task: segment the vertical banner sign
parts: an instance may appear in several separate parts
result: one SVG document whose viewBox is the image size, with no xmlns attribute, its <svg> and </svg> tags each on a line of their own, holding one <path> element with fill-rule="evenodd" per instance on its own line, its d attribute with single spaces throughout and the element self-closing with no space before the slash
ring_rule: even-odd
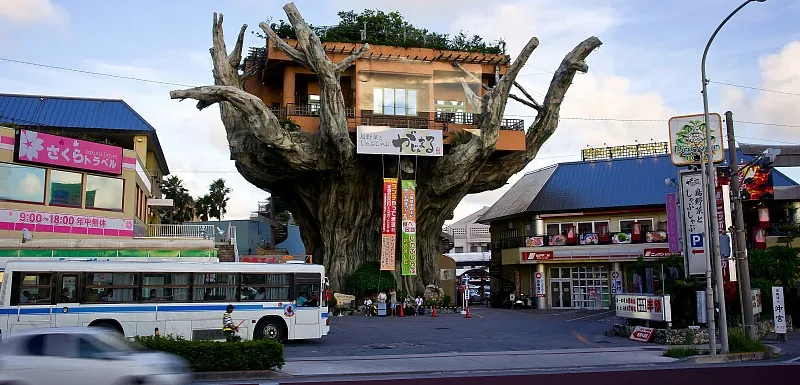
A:
<svg viewBox="0 0 800 385">
<path fill-rule="evenodd" d="M 681 199 L 684 215 L 684 232 L 686 263 L 689 275 L 696 275 L 705 274 L 707 262 L 706 247 L 706 213 L 703 196 L 704 197 L 701 179 L 701 175 L 699 171 L 681 173 Z"/>
<path fill-rule="evenodd" d="M 537 298 L 542 298 L 546 297 L 545 280 L 542 272 L 536 272 L 535 275 L 535 287 L 536 291 L 535 294 Z"/>
<path fill-rule="evenodd" d="M 680 238 L 678 227 L 678 215 L 677 198 L 676 193 L 668 193 L 666 196 L 667 228 L 669 247 L 669 252 L 676 253 L 681 251 Z"/>
<path fill-rule="evenodd" d="M 382 236 L 381 259 L 380 270 L 387 270 L 392 271 L 395 269 L 396 255 L 396 235 L 397 231 L 396 227 L 397 221 L 397 186 L 398 182 L 397 178 L 384 178 L 383 185 L 383 202 L 382 225 Z"/>
<path fill-rule="evenodd" d="M 612 271 L 611 274 L 611 282 L 612 286 L 611 289 L 611 293 L 612 295 L 623 294 L 622 280 L 622 276 L 620 271 Z"/>
<path fill-rule="evenodd" d="M 785 303 L 784 298 L 783 287 L 772 287 L 773 302 L 774 324 L 774 332 L 777 334 L 786 334 L 787 330 L 786 320 L 785 313 Z"/>
<path fill-rule="evenodd" d="M 402 275 L 407 276 L 412 276 L 417 275 L 417 254 L 416 231 L 416 201 L 415 192 L 416 182 L 412 180 L 402 180 Z"/>
</svg>

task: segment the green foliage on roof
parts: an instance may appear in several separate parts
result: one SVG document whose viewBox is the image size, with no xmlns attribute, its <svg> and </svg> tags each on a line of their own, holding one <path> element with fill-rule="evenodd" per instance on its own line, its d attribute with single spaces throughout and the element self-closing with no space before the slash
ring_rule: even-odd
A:
<svg viewBox="0 0 800 385">
<path fill-rule="evenodd" d="M 387 13 L 379 10 L 365 10 L 360 13 L 353 11 L 341 11 L 337 13 L 340 19 L 339 23 L 334 26 L 310 26 L 323 42 L 360 43 L 364 42 L 372 44 L 405 47 L 425 48 L 487 54 L 506 54 L 506 42 L 502 39 L 488 43 L 481 37 L 477 35 L 470 35 L 463 31 L 455 35 L 444 34 L 433 32 L 427 29 L 414 26 L 399 13 L 395 11 Z M 284 20 L 280 20 L 276 23 L 270 23 L 271 28 L 282 38 L 296 39 L 296 35 L 292 26 Z M 258 37 L 267 38 L 263 33 L 255 32 Z"/>
</svg>

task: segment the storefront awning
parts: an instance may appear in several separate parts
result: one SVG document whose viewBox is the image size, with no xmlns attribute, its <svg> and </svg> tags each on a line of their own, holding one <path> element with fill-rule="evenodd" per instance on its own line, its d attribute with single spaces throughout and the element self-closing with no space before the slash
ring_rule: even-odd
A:
<svg viewBox="0 0 800 385">
<path fill-rule="evenodd" d="M 634 261 L 640 257 L 647 259 L 657 259 L 672 255 L 680 255 L 680 253 L 670 253 L 668 243 L 643 243 L 639 244 L 622 244 L 547 247 L 519 248 L 519 259 L 521 264 L 557 262 L 576 260 L 619 261 Z"/>
</svg>

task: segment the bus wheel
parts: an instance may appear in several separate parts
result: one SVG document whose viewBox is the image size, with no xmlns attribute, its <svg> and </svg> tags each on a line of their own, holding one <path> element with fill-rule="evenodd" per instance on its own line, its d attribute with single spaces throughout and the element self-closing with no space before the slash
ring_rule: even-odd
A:
<svg viewBox="0 0 800 385">
<path fill-rule="evenodd" d="M 278 342 L 283 342 L 286 337 L 286 327 L 282 319 L 275 317 L 266 317 L 259 321 L 254 332 L 254 339 L 259 340 L 266 339 Z"/>
<path fill-rule="evenodd" d="M 121 326 L 118 322 L 111 320 L 98 320 L 93 322 L 88 325 L 90 327 L 96 327 L 101 328 L 112 331 L 118 333 L 122 336 L 124 334 L 123 330 Z"/>
</svg>

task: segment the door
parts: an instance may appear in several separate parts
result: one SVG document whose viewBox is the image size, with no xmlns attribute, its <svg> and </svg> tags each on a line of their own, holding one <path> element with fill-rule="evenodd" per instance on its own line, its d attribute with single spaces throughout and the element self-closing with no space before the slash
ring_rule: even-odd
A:
<svg viewBox="0 0 800 385">
<path fill-rule="evenodd" d="M 58 275 L 58 289 L 56 293 L 56 305 L 53 312 L 55 325 L 57 327 L 74 327 L 79 326 L 79 313 L 76 311 L 79 304 L 79 284 L 80 274 L 74 273 L 62 273 Z"/>
<path fill-rule="evenodd" d="M 572 285 L 570 277 L 570 268 L 561 268 L 555 267 L 550 269 L 550 288 L 551 308 L 563 309 L 564 308 L 572 308 Z"/>
<path fill-rule="evenodd" d="M 301 274 L 297 273 L 295 282 L 296 310 L 294 317 L 295 331 L 294 336 L 296 339 L 311 338 L 316 338 L 320 337 L 321 306 L 321 300 L 322 296 L 321 287 L 322 278 L 320 274 Z"/>
</svg>

